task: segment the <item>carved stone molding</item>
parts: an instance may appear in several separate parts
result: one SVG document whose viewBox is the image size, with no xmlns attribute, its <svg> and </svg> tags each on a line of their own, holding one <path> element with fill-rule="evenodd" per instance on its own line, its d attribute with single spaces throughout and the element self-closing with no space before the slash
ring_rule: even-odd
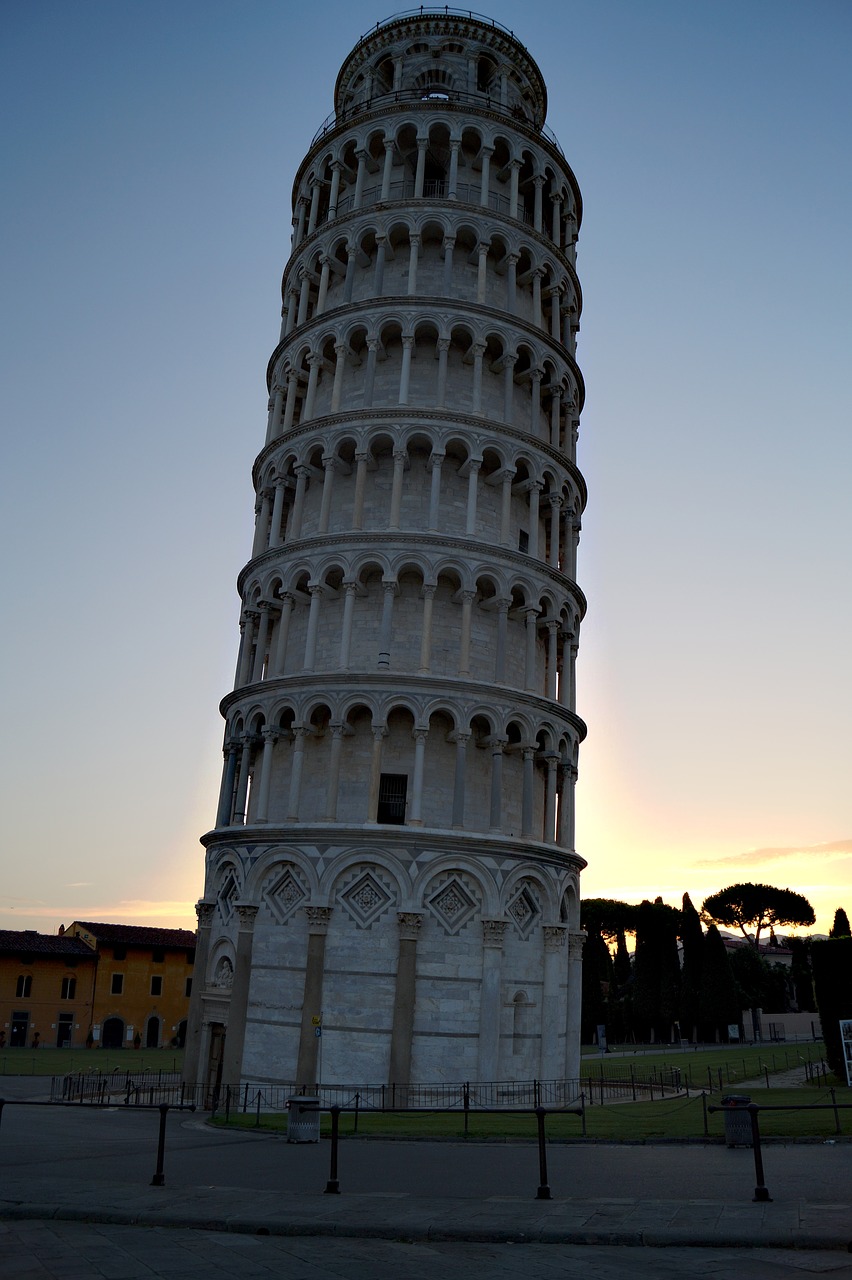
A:
<svg viewBox="0 0 852 1280">
<path fill-rule="evenodd" d="M 422 923 L 423 919 L 422 913 L 416 912 L 399 912 L 397 915 L 400 940 L 416 940 L 418 936 Z"/>
<path fill-rule="evenodd" d="M 489 919 L 482 919 L 483 937 L 483 946 L 501 949 L 503 948 L 505 932 L 508 926 L 508 922 L 503 920 Z"/>
<path fill-rule="evenodd" d="M 309 933 L 314 934 L 323 935 L 327 933 L 333 909 L 329 907 L 309 906 L 304 908 L 308 921 Z"/>
</svg>

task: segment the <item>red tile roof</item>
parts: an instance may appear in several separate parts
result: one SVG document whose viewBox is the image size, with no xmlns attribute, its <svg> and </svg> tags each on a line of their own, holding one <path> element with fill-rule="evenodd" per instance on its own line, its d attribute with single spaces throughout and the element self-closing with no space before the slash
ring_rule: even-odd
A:
<svg viewBox="0 0 852 1280">
<path fill-rule="evenodd" d="M 100 942 L 165 948 L 167 947 L 193 949 L 196 945 L 196 935 L 194 931 L 168 928 L 139 926 L 81 921 L 73 921 L 66 931 L 66 935 L 77 927 L 92 935 Z"/>
<path fill-rule="evenodd" d="M 9 954 L 35 953 L 62 956 L 85 956 L 94 959 L 94 951 L 78 937 L 41 934 L 35 931 L 22 931 L 0 930 L 0 953 Z"/>
</svg>

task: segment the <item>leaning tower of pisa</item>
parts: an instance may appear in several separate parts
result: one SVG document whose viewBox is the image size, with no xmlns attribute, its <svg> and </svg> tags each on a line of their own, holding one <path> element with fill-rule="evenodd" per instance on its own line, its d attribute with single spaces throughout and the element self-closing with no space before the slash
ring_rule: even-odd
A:
<svg viewBox="0 0 852 1280">
<path fill-rule="evenodd" d="M 577 182 L 546 122 L 546 88 L 537 66 L 518 38 L 495 22 L 445 9 L 393 17 L 365 34 L 342 64 L 334 90 L 334 111 L 316 133 L 294 181 L 292 251 L 283 274 L 281 334 L 268 365 L 269 408 L 265 442 L 255 461 L 256 530 L 250 559 L 239 575 L 241 637 L 234 687 L 223 700 L 224 765 L 216 827 L 202 838 L 207 853 L 185 1077 L 300 1085 L 575 1079 L 579 1073 L 580 978 L 579 873 L 585 864 L 574 849 L 574 785 L 584 725 L 575 712 L 575 662 L 584 598 L 576 583 L 576 551 L 586 490 L 574 457 L 584 387 L 574 354 L 582 299 L 574 264 L 582 204 Z"/>
</svg>

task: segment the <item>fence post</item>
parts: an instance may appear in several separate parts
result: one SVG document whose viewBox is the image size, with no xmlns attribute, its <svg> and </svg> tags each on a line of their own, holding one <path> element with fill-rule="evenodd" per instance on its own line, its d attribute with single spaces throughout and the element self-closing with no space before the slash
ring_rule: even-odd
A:
<svg viewBox="0 0 852 1280">
<path fill-rule="evenodd" d="M 470 1096 L 469 1093 L 469 1082 L 465 1081 L 463 1088 L 464 1127 L 465 1138 L 468 1138 L 469 1124 Z"/>
<path fill-rule="evenodd" d="M 360 1092 L 356 1092 L 355 1097 L 354 1124 L 353 1131 L 357 1133 L 358 1129 L 359 1106 L 360 1102 Z"/>
<path fill-rule="evenodd" d="M 166 1121 L 169 1108 L 168 1104 L 160 1104 L 159 1109 L 160 1115 L 158 1145 L 157 1160 L 157 1167 L 152 1179 L 151 1186 L 164 1186 L 164 1156 L 166 1125 Z"/>
<path fill-rule="evenodd" d="M 629 1069 L 630 1069 L 630 1075 L 632 1090 L 632 1098 L 635 1103 L 636 1100 L 636 1088 L 635 1075 L 633 1065 L 631 1062 Z"/>
<path fill-rule="evenodd" d="M 582 1136 L 587 1137 L 586 1124 L 585 1095 L 581 1090 L 580 1096 L 582 1111 L 581 1110 L 582 1128 Z"/>
<path fill-rule="evenodd" d="M 831 1087 L 830 1092 L 832 1103 L 834 1107 L 835 1127 L 836 1134 L 841 1135 L 841 1128 L 838 1108 L 836 1102 L 836 1092 L 834 1087 Z"/>
<path fill-rule="evenodd" d="M 750 1115 L 754 1156 L 756 1185 L 753 1200 L 755 1202 L 771 1202 L 771 1198 L 765 1185 L 758 1117 L 759 1113 L 759 1106 L 751 1102 L 747 1108 Z"/>
<path fill-rule="evenodd" d="M 764 1071 L 767 1089 L 770 1088 L 769 1075 L 768 1067 L 764 1065 Z"/>
<path fill-rule="evenodd" d="M 229 1083 L 226 1087 L 225 1116 L 225 1120 L 226 1126 L 229 1122 L 231 1098 L 231 1087 Z"/>
<path fill-rule="evenodd" d="M 259 1127 L 260 1123 L 261 1102 L 262 1096 L 262 1091 L 258 1089 L 256 1100 L 256 1116 L 255 1127 Z"/>
<path fill-rule="evenodd" d="M 338 1154 L 340 1106 L 335 1104 L 330 1108 L 331 1120 L 331 1145 L 329 1178 L 324 1194 L 340 1194 L 340 1188 L 338 1174 Z"/>
<path fill-rule="evenodd" d="M 545 1125 L 544 1124 L 546 1112 L 544 1108 L 540 1106 L 535 1109 L 538 1130 L 539 1168 L 540 1180 L 536 1196 L 536 1199 L 551 1200 L 551 1193 L 548 1181 L 546 1153 Z"/>
<path fill-rule="evenodd" d="M 705 1137 L 709 1136 L 707 1106 L 707 1096 L 706 1092 L 702 1091 L 701 1098 L 702 1098 L 703 1114 L 703 1121 L 704 1135 Z"/>
</svg>

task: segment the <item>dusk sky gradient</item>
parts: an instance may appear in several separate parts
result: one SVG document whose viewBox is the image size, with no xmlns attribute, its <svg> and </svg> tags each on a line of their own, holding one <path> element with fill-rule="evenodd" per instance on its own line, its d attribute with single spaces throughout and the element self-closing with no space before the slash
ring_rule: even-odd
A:
<svg viewBox="0 0 852 1280">
<path fill-rule="evenodd" d="M 589 602 L 578 662 L 578 710 L 588 723 L 577 795 L 577 850 L 588 862 L 583 895 L 694 900 L 745 878 L 783 885 L 808 895 L 826 932 L 838 905 L 852 911 L 851 805 L 852 284 L 852 7 L 847 0 L 574 0 L 516 5 L 494 0 L 487 13 L 514 30 L 541 67 L 550 92 L 548 117 L 584 192 L 578 268 L 585 296 L 577 356 L 588 387 L 577 459 L 590 487 L 577 572 Z M 204 887 L 200 835 L 213 825 L 221 770 L 220 698 L 232 687 L 238 640 L 237 573 L 249 555 L 253 520 L 252 463 L 266 434 L 266 362 L 278 339 L 281 273 L 289 253 L 292 179 L 316 129 L 330 111 L 336 70 L 357 38 L 390 12 L 338 1 L 313 5 L 266 0 L 6 0 L 2 22 L 2 337 L 3 739 L 3 870 L 0 927 L 51 931 L 75 918 L 195 927 L 193 904 Z"/>
</svg>

